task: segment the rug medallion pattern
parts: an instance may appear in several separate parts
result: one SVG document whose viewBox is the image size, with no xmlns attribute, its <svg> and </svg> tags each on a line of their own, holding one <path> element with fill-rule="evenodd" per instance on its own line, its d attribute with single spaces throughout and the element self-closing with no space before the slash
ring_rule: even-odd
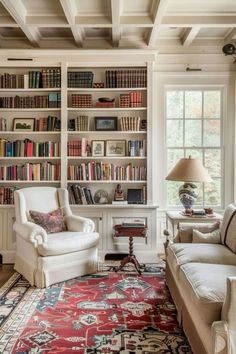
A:
<svg viewBox="0 0 236 354">
<path fill-rule="evenodd" d="M 110 272 L 103 271 L 96 274 L 77 278 L 53 285 L 46 289 L 39 289 L 33 288 L 16 272 L 0 291 L 0 324 L 0 352 L 6 354 L 11 353 L 20 354 L 53 353 L 106 354 L 134 354 L 161 353 L 191 354 L 188 342 L 176 320 L 176 311 L 165 283 L 164 272 L 157 268 L 151 273 L 145 273 L 141 275 Z"/>
</svg>

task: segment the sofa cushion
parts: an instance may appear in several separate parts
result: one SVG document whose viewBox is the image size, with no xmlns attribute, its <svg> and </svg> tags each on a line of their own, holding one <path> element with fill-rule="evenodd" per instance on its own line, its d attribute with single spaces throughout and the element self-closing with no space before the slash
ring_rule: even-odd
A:
<svg viewBox="0 0 236 354">
<path fill-rule="evenodd" d="M 171 264 L 172 268 L 178 268 L 182 265 L 188 263 L 208 263 L 217 264 L 236 265 L 236 255 L 229 250 L 226 246 L 219 244 L 214 244 L 192 243 L 188 243 L 184 244 L 180 243 L 178 244 L 174 244 L 170 245 L 167 249 L 167 254 L 168 262 Z"/>
<path fill-rule="evenodd" d="M 209 233 L 203 233 L 198 230 L 193 229 L 193 243 L 206 243 L 217 244 L 221 244 L 220 231 L 219 229 L 213 231 Z"/>
<path fill-rule="evenodd" d="M 178 232 L 173 241 L 176 243 L 190 243 L 192 242 L 193 234 L 193 229 L 196 229 L 203 233 L 209 233 L 220 228 L 220 222 L 210 223 L 196 223 L 190 222 L 192 223 L 180 223 L 178 228 Z"/>
<path fill-rule="evenodd" d="M 67 229 L 64 220 L 63 211 L 59 208 L 57 209 L 52 211 L 48 213 L 45 213 L 37 211 L 30 210 L 29 213 L 31 220 L 38 225 L 45 229 L 45 230 L 48 234 L 52 233 L 65 231 Z"/>
<path fill-rule="evenodd" d="M 200 315 L 204 322 L 211 324 L 212 322 L 221 320 L 221 312 L 226 293 L 226 278 L 230 276 L 236 276 L 236 266 L 200 263 L 189 263 L 181 266 L 179 274 L 179 281 L 183 287 L 183 290 L 190 299 L 193 305 L 200 310 Z"/>
<path fill-rule="evenodd" d="M 71 232 L 70 232 L 62 232 L 58 233 L 54 233 L 50 234 L 49 233 L 47 242 L 42 244 L 38 245 L 38 251 L 41 256 L 52 256 L 70 253 L 79 251 L 94 247 L 98 244 L 99 237 L 98 233 Z"/>
<path fill-rule="evenodd" d="M 235 254 L 236 252 L 236 207 L 234 204 L 230 204 L 226 209 L 224 215 L 221 228 L 221 242 L 231 249 Z"/>
</svg>

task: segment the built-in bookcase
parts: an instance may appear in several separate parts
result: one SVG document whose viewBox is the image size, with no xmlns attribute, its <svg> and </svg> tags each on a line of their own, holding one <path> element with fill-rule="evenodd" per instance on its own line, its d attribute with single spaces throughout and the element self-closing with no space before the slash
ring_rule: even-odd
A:
<svg viewBox="0 0 236 354">
<path fill-rule="evenodd" d="M 110 63 L 104 56 L 104 61 L 93 62 L 84 59 L 83 54 L 77 62 L 39 60 L 38 62 L 5 62 L 0 69 L 0 74 L 22 75 L 18 87 L 0 87 L 0 103 L 2 97 L 25 97 L 17 107 L 11 106 L 12 101 L 8 99 L 0 110 L 0 117 L 5 119 L 6 130 L 0 130 L 1 145 L 5 141 L 15 142 L 19 156 L 8 151 L 7 156 L 3 156 L 0 145 L 0 168 L 4 170 L 5 166 L 30 166 L 36 177 L 31 181 L 28 174 L 26 179 L 18 178 L 14 180 L 0 178 L 0 193 L 3 186 L 8 188 L 6 199 L 10 204 L 12 200 L 9 194 L 15 188 L 22 188 L 32 186 L 59 186 L 70 189 L 75 184 L 88 194 L 83 196 L 83 204 L 72 204 L 73 213 L 94 219 L 96 230 L 100 233 L 99 252 L 102 259 L 107 253 L 127 252 L 127 240 L 113 238 L 113 225 L 122 222 L 143 221 L 149 226 L 148 238 L 135 240 L 135 251 L 141 262 L 155 262 L 157 251 L 156 226 L 156 206 L 153 199 L 153 187 L 154 183 L 152 163 L 152 147 L 154 134 L 152 130 L 153 114 L 153 56 L 146 61 L 143 56 L 127 63 L 125 55 L 121 61 L 112 53 Z M 14 204 L 10 205 L 0 205 L 2 223 L 0 227 L 0 248 L 4 263 L 14 262 L 15 236 L 12 230 L 14 219 Z M 120 183 L 126 200 L 128 188 L 142 190 L 144 204 L 112 204 L 116 185 Z M 20 131 L 12 128 L 18 122 L 28 123 L 24 119 L 34 119 L 43 130 L 47 122 L 41 118 L 56 117 L 59 122 L 54 129 L 47 131 L 26 130 Z M 42 108 L 37 103 L 36 107 L 25 106 L 28 97 L 31 105 L 34 96 L 50 96 L 50 105 L 45 104 Z M 60 175 L 49 173 L 44 179 L 37 169 L 42 164 L 60 168 Z M 93 204 L 94 195 L 102 195 L 105 190 L 107 204 Z M 57 149 L 56 155 L 47 154 L 48 148 L 41 145 L 48 142 Z M 22 156 L 24 140 L 32 142 L 26 156 Z M 82 171 L 82 175 L 71 173 L 74 169 Z M 44 86 L 41 74 L 44 70 L 44 77 Z M 53 71 L 56 77 L 50 81 Z M 0 118 L 0 127 L 4 124 Z M 90 195 L 91 203 L 87 204 Z M 70 202 L 78 203 L 78 199 Z M 5 105 L 10 102 L 10 107 Z"/>
<path fill-rule="evenodd" d="M 147 204 L 147 120 L 148 116 L 147 99 L 147 67 L 99 67 L 94 68 L 82 67 L 68 67 L 68 74 L 67 105 L 68 128 L 68 141 L 72 146 L 75 141 L 88 145 L 87 154 L 82 152 L 82 156 L 68 156 L 68 173 L 67 184 L 70 190 L 73 184 L 78 184 L 91 190 L 92 195 L 96 195 L 97 191 L 103 189 L 108 193 L 108 202 L 112 202 L 116 185 L 120 182 L 126 200 L 128 189 L 143 189 L 143 203 Z M 79 120 L 82 117 L 87 117 L 87 130 L 77 130 L 71 122 Z M 106 98 L 105 102 L 99 102 L 102 98 Z M 80 175 L 76 180 L 73 175 Z M 99 149 L 96 154 L 95 146 Z"/>
</svg>

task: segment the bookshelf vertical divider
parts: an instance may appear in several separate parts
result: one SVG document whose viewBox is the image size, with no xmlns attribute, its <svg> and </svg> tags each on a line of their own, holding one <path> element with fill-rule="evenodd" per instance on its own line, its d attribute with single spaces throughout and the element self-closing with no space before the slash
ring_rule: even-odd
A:
<svg viewBox="0 0 236 354">
<path fill-rule="evenodd" d="M 68 124 L 68 113 L 67 104 L 68 100 L 67 93 L 67 63 L 63 62 L 62 61 L 61 68 L 61 187 L 63 188 L 67 188 L 67 164 L 68 162 L 67 155 L 68 130 L 67 128 Z"/>
</svg>

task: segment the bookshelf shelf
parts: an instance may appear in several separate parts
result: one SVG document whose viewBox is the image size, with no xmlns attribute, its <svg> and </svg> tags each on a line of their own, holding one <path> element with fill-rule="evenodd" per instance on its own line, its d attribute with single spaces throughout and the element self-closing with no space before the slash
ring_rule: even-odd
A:
<svg viewBox="0 0 236 354">
<path fill-rule="evenodd" d="M 13 92 L 11 93 L 18 92 L 30 92 L 60 92 L 61 90 L 61 88 L 30 88 L 15 88 L 11 89 L 5 88 L 1 88 L 0 91 L 0 93 L 9 92 Z"/>
<path fill-rule="evenodd" d="M 59 111 L 57 112 L 61 111 L 61 108 L 0 108 L 1 112 L 15 112 L 19 111 L 26 112 L 50 112 Z"/>
<path fill-rule="evenodd" d="M 95 157 L 91 156 L 87 157 L 75 156 L 67 156 L 68 160 L 109 160 L 107 161 L 116 160 L 127 160 L 125 161 L 134 160 L 146 160 L 147 158 L 146 156 L 142 157 L 141 156 L 137 156 L 131 157 L 133 156 L 117 157 Z"/>
<path fill-rule="evenodd" d="M 7 161 L 19 160 L 20 161 L 25 160 L 29 161 L 34 160 L 44 161 L 45 160 L 49 161 L 52 160 L 59 160 L 62 158 L 60 157 L 0 157 L 0 160 Z"/>
<path fill-rule="evenodd" d="M 71 111 L 92 111 L 96 112 L 105 111 L 146 111 L 147 109 L 147 107 L 133 107 L 123 108 L 119 107 L 109 108 L 94 108 L 96 107 L 90 108 L 70 108 L 70 107 L 66 110 Z"/>
<path fill-rule="evenodd" d="M 0 185 L 3 184 L 9 184 L 13 185 L 18 184 L 53 184 L 57 183 L 56 184 L 60 183 L 60 180 L 52 180 L 54 181 L 44 180 L 37 181 L 31 180 L 0 180 Z"/>
<path fill-rule="evenodd" d="M 105 136 L 106 134 L 107 136 L 114 135 L 135 135 L 146 135 L 147 133 L 147 131 L 101 131 L 94 131 L 90 130 L 92 131 L 68 131 L 68 135 L 83 135 L 88 134 L 101 136 L 101 134 Z"/>
<path fill-rule="evenodd" d="M 129 180 L 131 181 L 125 180 L 92 180 L 88 181 L 72 180 L 67 180 L 67 183 L 70 184 L 75 183 L 86 184 L 90 183 L 97 184 L 131 184 L 143 184 L 147 183 L 147 180 Z"/>
<path fill-rule="evenodd" d="M 57 131 L 38 131 L 26 132 L 10 131 L 0 131 L 0 135 L 2 136 L 9 135 L 26 136 L 31 135 L 43 135 L 41 136 L 50 135 L 56 135 L 60 136 L 61 132 Z"/>
<path fill-rule="evenodd" d="M 147 89 L 147 87 L 138 88 L 134 87 L 130 88 L 68 88 L 66 89 L 70 92 L 105 92 L 114 92 L 131 91 L 146 91 Z"/>
</svg>

